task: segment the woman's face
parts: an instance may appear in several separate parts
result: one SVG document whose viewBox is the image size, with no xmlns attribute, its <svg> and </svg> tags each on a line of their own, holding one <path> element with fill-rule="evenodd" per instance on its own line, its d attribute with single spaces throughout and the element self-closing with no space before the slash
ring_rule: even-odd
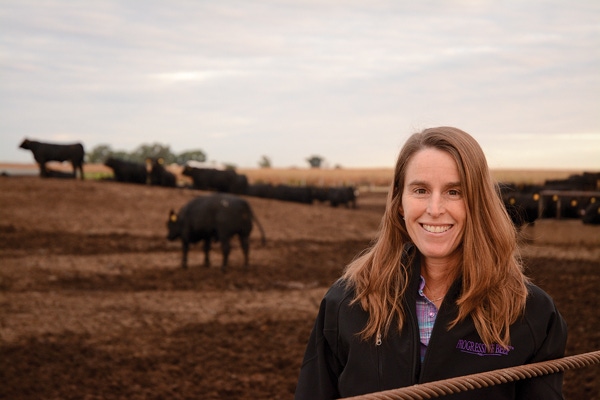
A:
<svg viewBox="0 0 600 400">
<path fill-rule="evenodd" d="M 400 212 L 404 218 L 407 230 L 413 242 L 425 258 L 426 263 L 451 263 L 457 260 L 457 249 L 462 241 L 466 217 L 466 209 L 461 187 L 461 181 L 457 166 L 451 155 L 446 152 L 432 148 L 426 148 L 414 154 L 407 166 Z"/>
</svg>

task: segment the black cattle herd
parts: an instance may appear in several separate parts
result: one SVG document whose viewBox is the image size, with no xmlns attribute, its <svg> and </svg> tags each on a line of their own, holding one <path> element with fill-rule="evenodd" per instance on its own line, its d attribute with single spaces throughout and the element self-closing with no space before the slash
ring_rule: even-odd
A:
<svg viewBox="0 0 600 400">
<path fill-rule="evenodd" d="M 563 180 L 548 180 L 542 185 L 525 185 L 501 184 L 499 188 L 506 208 L 516 226 L 533 223 L 540 218 L 577 218 L 588 224 L 600 224 L 600 173 L 584 173 L 580 175 L 575 175 Z M 188 165 L 184 167 L 182 174 L 191 178 L 192 188 L 196 189 L 311 204 L 315 202 L 329 202 L 331 206 L 344 205 L 348 207 L 356 207 L 357 189 L 351 186 L 331 187 L 296 186 L 266 183 L 249 184 L 246 176 L 233 170 L 223 170 L 211 168 L 197 168 Z M 84 151 L 81 143 L 67 144 L 49 144 L 25 139 L 19 147 L 31 150 L 40 168 L 40 177 L 77 177 L 77 171 L 83 180 L 83 163 Z M 112 169 L 115 181 L 170 187 L 178 187 L 176 176 L 166 169 L 161 159 L 148 159 L 145 164 L 132 162 L 111 157 L 105 161 L 105 165 Z M 46 166 L 47 161 L 70 161 L 73 166 L 73 174 L 50 170 Z"/>
<path fill-rule="evenodd" d="M 331 206 L 336 207 L 340 205 L 356 208 L 357 188 L 347 186 L 333 187 L 296 186 L 289 185 L 265 183 L 249 184 L 247 177 L 231 169 L 201 168 L 185 165 L 181 174 L 190 178 L 192 182 L 191 188 L 201 190 L 250 196 L 310 204 L 316 202 L 329 202 Z M 34 158 L 39 165 L 41 177 L 68 178 L 76 178 L 79 171 L 79 177 L 83 180 L 83 147 L 80 143 L 64 145 L 44 143 L 25 139 L 19 147 L 32 151 Z M 113 180 L 125 183 L 145 184 L 168 187 L 179 187 L 175 174 L 166 169 L 162 158 L 147 159 L 145 163 L 130 161 L 112 157 L 108 157 L 103 164 L 113 170 Z M 47 168 L 46 163 L 50 161 L 70 161 L 74 168 L 72 174 Z"/>
<path fill-rule="evenodd" d="M 525 224 L 532 224 L 538 219 L 547 218 L 570 219 L 581 219 L 584 224 L 600 224 L 600 173 L 585 172 L 581 174 L 577 174 L 561 180 L 546 180 L 543 185 L 524 185 L 504 184 L 500 185 L 500 189 L 504 203 L 511 218 L 518 228 Z"/>
</svg>

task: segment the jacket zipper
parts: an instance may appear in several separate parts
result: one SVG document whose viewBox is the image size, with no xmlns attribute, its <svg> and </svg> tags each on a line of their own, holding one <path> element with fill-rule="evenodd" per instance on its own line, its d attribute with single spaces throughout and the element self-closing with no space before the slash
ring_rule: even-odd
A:
<svg viewBox="0 0 600 400">
<path fill-rule="evenodd" d="M 380 332 L 381 331 L 378 331 L 376 336 L 376 340 L 375 344 L 376 348 L 376 353 L 378 369 L 378 386 L 381 390 L 382 387 L 383 373 L 383 356 L 381 348 L 382 342 L 382 336 Z"/>
<path fill-rule="evenodd" d="M 420 339 L 419 328 L 417 318 L 410 306 L 406 306 L 407 314 L 406 323 L 410 324 L 410 329 L 407 330 L 412 333 L 412 338 L 411 343 L 413 343 L 412 360 L 412 370 L 413 384 L 416 384 L 420 382 L 420 378 L 421 377 L 417 376 L 418 364 L 420 357 Z M 421 367 L 422 370 L 422 364 Z"/>
</svg>

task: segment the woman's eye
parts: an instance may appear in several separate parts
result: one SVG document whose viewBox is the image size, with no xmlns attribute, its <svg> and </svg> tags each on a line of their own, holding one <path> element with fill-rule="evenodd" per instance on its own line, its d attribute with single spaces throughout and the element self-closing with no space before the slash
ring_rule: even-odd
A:
<svg viewBox="0 0 600 400">
<path fill-rule="evenodd" d="M 453 189 L 451 190 L 449 190 L 448 193 L 450 196 L 460 196 L 460 191 Z"/>
</svg>

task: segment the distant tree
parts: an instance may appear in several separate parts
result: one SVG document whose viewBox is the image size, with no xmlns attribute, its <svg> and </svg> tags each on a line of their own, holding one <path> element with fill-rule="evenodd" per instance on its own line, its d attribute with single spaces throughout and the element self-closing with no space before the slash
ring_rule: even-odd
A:
<svg viewBox="0 0 600 400">
<path fill-rule="evenodd" d="M 98 145 L 89 152 L 86 153 L 86 162 L 93 163 L 103 163 L 108 157 L 112 157 L 128 161 L 144 163 L 147 158 L 162 158 L 166 164 L 177 163 L 182 165 L 191 160 L 201 162 L 205 162 L 207 158 L 205 152 L 199 149 L 185 151 L 177 155 L 172 153 L 169 146 L 157 143 L 151 144 L 142 144 L 132 152 L 128 152 L 121 150 L 113 150 L 109 145 L 105 144 Z"/>
<path fill-rule="evenodd" d="M 152 144 L 143 144 L 138 147 L 131 155 L 132 161 L 137 162 L 144 162 L 148 158 L 162 158 L 167 165 L 174 162 L 176 157 L 171 151 L 169 145 L 165 145 L 158 143 L 154 143 Z"/>
<path fill-rule="evenodd" d="M 175 157 L 175 162 L 180 165 L 187 163 L 188 161 L 192 161 L 205 162 L 207 158 L 205 153 L 199 149 L 197 150 L 192 150 L 183 152 L 179 154 Z"/>
<path fill-rule="evenodd" d="M 117 150 L 119 151 L 113 151 L 110 153 L 110 157 L 128 161 L 133 161 L 132 155 L 131 154 L 127 152 L 122 150 Z"/>
<path fill-rule="evenodd" d="M 310 165 L 311 168 L 320 168 L 324 160 L 324 158 L 320 156 L 316 155 L 312 155 L 312 156 L 306 159 L 306 160 Z"/>
<path fill-rule="evenodd" d="M 90 152 L 86 152 L 86 163 L 102 163 L 109 157 L 110 157 L 113 151 L 109 145 L 105 144 L 101 144 L 93 148 Z"/>
<path fill-rule="evenodd" d="M 260 168 L 271 168 L 272 164 L 271 163 L 271 159 L 267 156 L 265 155 L 264 154 L 258 164 Z"/>
<path fill-rule="evenodd" d="M 132 161 L 134 160 L 133 156 L 129 153 L 123 150 L 114 150 L 108 145 L 103 144 L 97 146 L 90 151 L 86 153 L 86 162 L 91 163 L 103 163 L 110 157 L 117 158 L 123 160 Z"/>
</svg>

